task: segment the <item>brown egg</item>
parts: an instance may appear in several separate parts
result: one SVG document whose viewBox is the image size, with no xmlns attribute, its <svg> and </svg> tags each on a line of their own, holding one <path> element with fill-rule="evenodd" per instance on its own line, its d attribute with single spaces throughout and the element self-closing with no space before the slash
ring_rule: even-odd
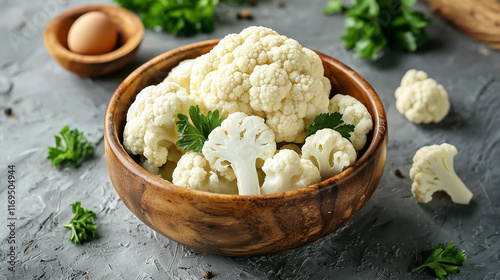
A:
<svg viewBox="0 0 500 280">
<path fill-rule="evenodd" d="M 69 50 L 76 53 L 86 55 L 100 55 L 112 51 L 115 47 L 118 35 L 117 30 L 115 26 L 105 13 L 98 11 L 93 11 L 82 15 L 73 23 L 69 31 L 67 39 Z"/>
</svg>

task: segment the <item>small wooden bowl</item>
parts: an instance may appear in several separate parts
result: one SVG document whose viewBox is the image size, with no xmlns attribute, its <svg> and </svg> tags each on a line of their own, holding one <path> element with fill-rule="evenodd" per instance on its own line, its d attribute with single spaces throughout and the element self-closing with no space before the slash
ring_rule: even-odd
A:
<svg viewBox="0 0 500 280">
<path fill-rule="evenodd" d="M 269 254 L 298 247 L 311 242 L 330 233 L 341 226 L 354 216 L 365 204 L 374 192 L 382 176 L 387 154 L 387 121 L 383 106 L 377 95 L 368 83 L 351 69 L 334 59 L 318 52 L 325 66 L 325 74 L 333 84 L 334 92 L 348 93 L 366 105 L 374 120 L 374 130 L 370 133 L 366 149 L 354 166 L 331 178 L 314 185 L 283 193 L 253 196 L 246 196 L 219 194 L 193 190 L 174 185 L 152 175 L 139 166 L 127 153 L 122 145 L 122 135 L 126 119 L 127 110 L 139 92 L 147 86 L 161 83 L 172 67 L 185 59 L 196 57 L 211 50 L 219 40 L 210 40 L 189 45 L 164 53 L 147 62 L 132 73 L 120 84 L 110 100 L 105 116 L 105 148 L 108 171 L 113 185 L 124 203 L 139 219 L 154 230 L 171 239 L 194 249 L 208 253 L 233 256 L 245 256 Z"/>
<path fill-rule="evenodd" d="M 140 19 L 133 13 L 125 9 L 119 7 L 104 5 L 89 5 L 67 11 L 58 16 L 47 25 L 44 34 L 44 42 L 47 49 L 51 56 L 61 65 L 68 70 L 82 77 L 93 77 L 105 75 L 121 68 L 132 61 L 142 40 L 144 33 L 144 27 Z M 79 16 L 92 11 L 100 11 L 106 13 L 115 25 L 118 31 L 118 40 L 117 45 L 113 51 L 100 55 L 83 55 L 72 52 L 68 49 L 67 41 L 67 37 L 70 27 Z"/>
</svg>

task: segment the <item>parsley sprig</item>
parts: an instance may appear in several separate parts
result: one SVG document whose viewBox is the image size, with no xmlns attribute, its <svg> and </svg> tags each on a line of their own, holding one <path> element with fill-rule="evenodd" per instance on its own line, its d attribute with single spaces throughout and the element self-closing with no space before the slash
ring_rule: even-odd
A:
<svg viewBox="0 0 500 280">
<path fill-rule="evenodd" d="M 425 27 L 427 26 L 428 21 L 423 14 L 412 10 L 411 7 L 415 4 L 416 0 L 355 0 L 352 6 L 346 8 L 342 6 L 343 0 L 330 0 L 324 8 L 324 14 L 331 14 L 346 11 L 345 27 L 346 32 L 341 38 L 345 43 L 345 49 L 354 49 L 354 56 L 358 58 L 363 57 L 374 60 L 380 51 L 386 46 L 392 49 L 413 52 L 425 43 L 426 39 Z"/>
<path fill-rule="evenodd" d="M 220 0 L 113 0 L 119 5 L 138 14 L 146 28 L 154 30 L 159 28 L 168 33 L 181 36 L 191 36 L 200 33 L 208 33 L 214 30 L 215 23 L 215 18 L 216 14 L 215 9 Z M 242 4 L 250 0 L 224 0 L 227 1 Z"/>
<path fill-rule="evenodd" d="M 81 202 L 75 202 L 72 206 L 72 211 L 75 215 L 71 221 L 64 225 L 64 227 L 71 229 L 71 234 L 69 240 L 71 242 L 81 244 L 85 241 L 91 239 L 96 239 L 96 234 L 97 226 L 94 220 L 96 216 L 96 212 L 81 207 Z"/>
<path fill-rule="evenodd" d="M 308 127 L 308 132 L 306 138 L 309 136 L 315 134 L 319 130 L 327 128 L 333 129 L 340 133 L 344 138 L 350 139 L 350 133 L 354 131 L 354 125 L 349 124 L 345 124 L 342 118 L 343 115 L 339 112 L 335 112 L 330 114 L 328 113 L 322 113 L 316 116 L 314 120 Z"/>
<path fill-rule="evenodd" d="M 460 252 L 457 249 L 452 240 L 449 245 L 445 248 L 442 243 L 433 246 L 433 250 L 427 260 L 421 265 L 413 269 L 412 272 L 414 272 L 424 267 L 428 267 L 434 270 L 436 276 L 442 279 L 446 279 L 449 274 L 458 274 L 460 271 L 459 265 L 461 267 L 466 257 L 464 250 Z"/>
<path fill-rule="evenodd" d="M 78 167 L 86 157 L 93 157 L 94 153 L 94 147 L 86 138 L 82 132 L 80 132 L 76 129 L 70 130 L 69 126 L 65 126 L 59 133 L 61 137 L 55 136 L 56 147 L 48 147 L 48 156 L 47 158 L 51 160 L 51 165 L 59 168 L 69 166 Z"/>
<path fill-rule="evenodd" d="M 221 123 L 225 119 L 219 118 L 219 110 L 212 111 L 208 111 L 207 115 L 200 114 L 200 109 L 198 105 L 189 107 L 189 117 L 182 114 L 178 114 L 179 121 L 176 122 L 177 129 L 179 134 L 178 139 L 179 139 L 176 145 L 183 148 L 186 152 L 191 150 L 200 153 L 204 143 L 208 138 L 208 136 L 212 130 L 221 125 Z"/>
</svg>

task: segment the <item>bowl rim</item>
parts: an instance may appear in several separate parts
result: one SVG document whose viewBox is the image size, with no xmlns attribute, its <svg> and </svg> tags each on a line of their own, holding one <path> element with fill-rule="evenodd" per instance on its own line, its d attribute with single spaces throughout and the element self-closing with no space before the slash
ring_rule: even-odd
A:
<svg viewBox="0 0 500 280">
<path fill-rule="evenodd" d="M 144 26 L 138 16 L 132 12 L 126 9 L 111 5 L 93 4 L 91 5 L 84 5 L 66 11 L 60 14 L 49 22 L 44 31 L 44 41 L 47 48 L 50 53 L 66 57 L 77 63 L 87 64 L 96 63 L 107 63 L 118 59 L 132 52 L 141 43 L 144 36 Z M 62 21 L 70 17 L 77 16 L 77 18 L 86 13 L 94 11 L 101 11 L 110 10 L 115 10 L 122 17 L 126 17 L 131 19 L 134 26 L 138 27 L 138 31 L 133 34 L 123 45 L 118 48 L 106 53 L 98 55 L 86 55 L 75 53 L 64 47 L 60 43 L 55 32 Z"/>
<path fill-rule="evenodd" d="M 277 199 L 306 195 L 311 195 L 323 188 L 335 185 L 342 180 L 346 180 L 352 176 L 356 176 L 354 171 L 362 166 L 367 165 L 374 155 L 382 148 L 387 137 L 387 123 L 386 114 L 381 100 L 368 82 L 352 69 L 339 61 L 318 51 L 311 49 L 339 68 L 345 73 L 367 93 L 368 97 L 367 102 L 371 103 L 374 111 L 372 118 L 374 122 L 372 140 L 362 155 L 353 166 L 332 177 L 312 185 L 295 190 L 280 193 L 253 195 L 225 194 L 202 191 L 190 189 L 176 185 L 169 181 L 156 177 L 144 169 L 137 163 L 132 158 L 126 151 L 119 138 L 115 125 L 116 116 L 114 114 L 119 103 L 123 93 L 129 84 L 153 67 L 159 62 L 175 54 L 186 52 L 194 48 L 205 48 L 218 43 L 221 39 L 210 39 L 182 46 L 163 53 L 151 59 L 136 69 L 123 80 L 112 95 L 106 110 L 104 122 L 104 137 L 110 148 L 119 162 L 136 176 L 140 177 L 153 186 L 157 188 L 164 189 L 182 195 L 198 196 L 221 202 L 229 200 L 246 201 L 250 201 L 256 199 L 263 201 L 271 201 Z"/>
</svg>

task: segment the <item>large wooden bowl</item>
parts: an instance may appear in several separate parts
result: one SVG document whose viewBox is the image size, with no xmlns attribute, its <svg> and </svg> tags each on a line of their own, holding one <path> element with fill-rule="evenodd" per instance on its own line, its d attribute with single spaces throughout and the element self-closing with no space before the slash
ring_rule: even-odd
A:
<svg viewBox="0 0 500 280">
<path fill-rule="evenodd" d="M 141 43 L 144 33 L 144 27 L 140 19 L 133 13 L 125 9 L 118 7 L 106 5 L 88 5 L 64 12 L 51 21 L 47 26 L 44 33 L 44 42 L 47 49 L 51 56 L 62 66 L 68 70 L 82 77 L 92 77 L 103 76 L 121 68 L 131 62 L 135 55 Z M 101 11 L 108 15 L 110 19 L 116 27 L 118 32 L 118 40 L 117 45 L 113 51 L 100 55 L 83 55 L 72 52 L 68 49 L 67 36 L 70 28 L 77 18 L 86 13 L 93 11 Z"/>
<path fill-rule="evenodd" d="M 325 68 L 325 74 L 333 85 L 334 91 L 352 95 L 366 105 L 374 120 L 374 131 L 370 133 L 367 148 L 354 166 L 335 176 L 320 183 L 289 192 L 268 195 L 248 196 L 217 194 L 187 189 L 158 178 L 152 175 L 139 166 L 127 153 L 122 145 L 122 135 L 126 119 L 127 110 L 140 90 L 147 86 L 160 83 L 172 68 L 184 59 L 193 58 L 210 51 L 218 41 L 211 40 L 185 46 L 160 55 L 141 66 L 126 78 L 119 86 L 110 100 L 105 116 L 105 148 L 108 171 L 113 185 L 124 203 L 141 221 L 162 235 L 187 246 L 208 253 L 233 256 L 247 256 L 273 253 L 297 247 L 311 242 L 330 233 L 344 224 L 358 212 L 373 194 L 382 176 L 387 154 L 387 123 L 384 108 L 377 95 L 368 83 L 351 69 L 334 59 L 319 53 Z"/>
</svg>

